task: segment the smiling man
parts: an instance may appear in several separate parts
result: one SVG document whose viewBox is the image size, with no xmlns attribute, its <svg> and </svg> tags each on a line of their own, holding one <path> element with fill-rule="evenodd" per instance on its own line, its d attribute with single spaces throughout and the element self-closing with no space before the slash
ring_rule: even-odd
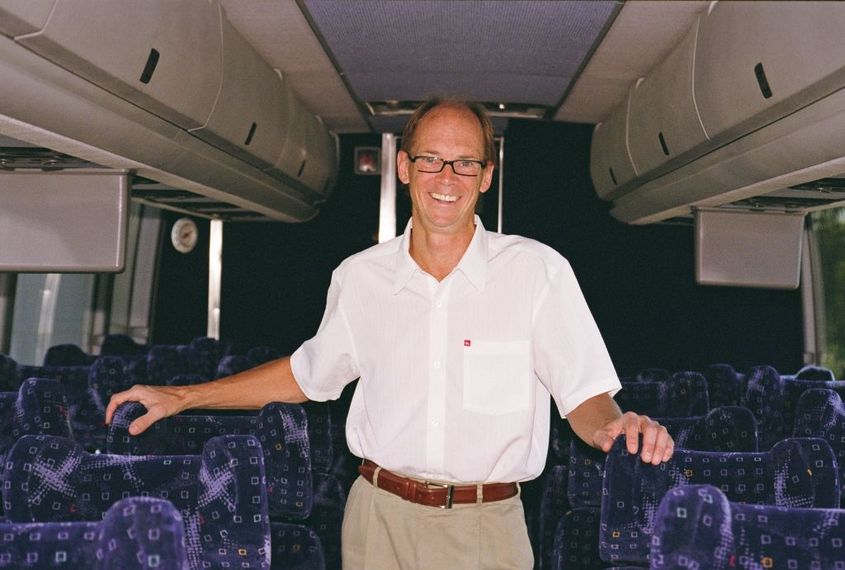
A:
<svg viewBox="0 0 845 570">
<path fill-rule="evenodd" d="M 403 132 L 403 146 L 397 157 L 399 179 L 409 186 L 413 207 L 411 220 L 402 236 L 349 257 L 334 272 L 320 329 L 291 356 L 209 384 L 179 388 L 138 386 L 114 396 L 107 409 L 107 422 L 119 403 L 139 400 L 149 411 L 129 428 L 138 434 L 159 418 L 190 408 L 257 408 L 271 401 L 297 402 L 338 398 L 346 384 L 360 377 L 346 421 L 348 447 L 364 461 L 348 499 L 343 526 L 343 565 L 345 569 L 530 569 L 534 565 L 519 494 L 519 483 L 538 477 L 545 465 L 549 434 L 550 394 L 581 439 L 607 452 L 617 436 L 625 435 L 629 452 L 640 453 L 643 461 L 658 464 L 672 456 L 673 444 L 664 427 L 644 416 L 621 412 L 610 396 L 620 387 L 616 372 L 568 262 L 552 249 L 533 240 L 487 232 L 474 212 L 478 197 L 490 187 L 494 168 L 492 124 L 481 108 L 464 102 L 431 100 L 418 109 Z"/>
</svg>

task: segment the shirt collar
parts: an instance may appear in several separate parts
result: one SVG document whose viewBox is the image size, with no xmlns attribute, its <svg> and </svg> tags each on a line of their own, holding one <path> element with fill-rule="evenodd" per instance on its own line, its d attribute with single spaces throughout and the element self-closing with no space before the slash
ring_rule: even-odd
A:
<svg viewBox="0 0 845 570">
<path fill-rule="evenodd" d="M 488 251 L 488 238 L 487 233 L 479 217 L 475 215 L 475 231 L 472 239 L 465 253 L 455 269 L 461 271 L 475 288 L 480 291 L 484 291 L 487 273 Z M 397 295 L 408 283 L 416 272 L 421 270 L 417 264 L 409 254 L 412 224 L 412 220 L 409 220 L 401 240 L 399 249 L 397 253 L 392 292 Z"/>
</svg>

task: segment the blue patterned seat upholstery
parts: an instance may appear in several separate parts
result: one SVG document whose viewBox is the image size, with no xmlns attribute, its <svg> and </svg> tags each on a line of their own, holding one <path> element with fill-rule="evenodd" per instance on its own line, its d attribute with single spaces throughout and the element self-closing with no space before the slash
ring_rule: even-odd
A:
<svg viewBox="0 0 845 570">
<path fill-rule="evenodd" d="M 18 365 L 16 361 L 6 354 L 0 353 L 0 392 L 10 392 L 17 391 L 21 382 L 18 370 Z"/>
<path fill-rule="evenodd" d="M 785 381 L 775 369 L 769 366 L 758 366 L 749 370 L 746 391 L 743 401 L 743 405 L 750 409 L 758 420 L 760 449 L 766 450 L 779 441 L 789 436 L 792 426 L 791 421 L 787 427 L 785 405 Z"/>
<path fill-rule="evenodd" d="M 88 378 L 88 393 L 91 400 L 98 413 L 96 420 L 101 428 L 105 417 L 105 409 L 112 395 L 131 387 L 130 379 L 125 370 L 125 362 L 122 358 L 111 356 L 101 356 L 94 361 L 90 368 Z"/>
<path fill-rule="evenodd" d="M 778 506 L 745 504 L 731 501 L 718 489 L 709 485 L 693 485 L 671 490 L 662 500 L 655 516 L 655 529 L 651 551 L 651 569 L 695 568 L 705 569 L 726 568 L 773 568 L 817 570 L 845 570 L 845 510 L 818 508 L 787 508 Z"/>
<path fill-rule="evenodd" d="M 746 389 L 745 375 L 738 373 L 732 365 L 719 363 L 708 366 L 704 373 L 706 379 L 708 384 L 710 403 L 711 407 L 728 406 L 736 406 L 741 405 Z"/>
<path fill-rule="evenodd" d="M 311 453 L 311 462 L 313 471 L 323 473 L 330 473 L 333 462 L 333 451 L 332 422 L 330 406 L 329 402 L 307 402 L 302 405 L 307 415 L 308 434 Z"/>
<path fill-rule="evenodd" d="M 104 409 L 98 409 L 89 386 L 89 378 L 93 365 L 85 366 L 33 366 L 21 365 L 18 370 L 22 378 L 48 378 L 58 380 L 61 384 L 67 400 L 70 423 L 72 428 L 73 438 L 87 450 L 92 452 L 103 449 L 106 432 L 104 424 Z"/>
<path fill-rule="evenodd" d="M 25 381 L 16 392 L 0 392 L 0 472 L 5 462 L 5 457 L 17 440 L 24 435 L 55 435 L 69 438 L 72 433 L 68 417 L 68 407 L 61 384 L 57 380 L 30 378 Z M 0 505 L 0 516 L 3 512 L 2 504 Z"/>
<path fill-rule="evenodd" d="M 673 374 L 670 379 L 663 381 L 656 380 L 645 382 L 640 381 L 622 382 L 622 389 L 616 394 L 614 399 L 623 411 L 633 411 L 655 417 L 682 417 L 702 415 L 706 414 L 710 408 L 707 381 L 701 373 L 684 371 Z"/>
<path fill-rule="evenodd" d="M 665 426 L 675 441 L 676 449 L 686 448 L 702 451 L 727 452 L 734 451 L 752 452 L 758 451 L 756 421 L 748 409 L 734 405 L 713 409 L 704 416 L 685 418 L 667 418 L 657 420 Z M 597 510 L 601 505 L 606 456 L 602 451 L 595 449 L 577 439 L 571 443 L 568 479 L 565 487 L 569 504 L 576 508 L 593 508 Z M 593 560 L 591 567 L 601 567 L 598 548 L 598 526 L 594 529 L 580 529 L 579 536 L 590 536 L 594 538 L 592 545 L 578 544 L 579 559 L 584 563 L 588 553 L 592 552 Z M 554 528 L 555 524 L 564 525 L 587 519 L 586 515 L 557 523 L 563 511 L 556 511 L 543 503 L 541 507 L 541 517 L 554 517 L 551 521 L 545 521 L 541 518 L 541 528 Z M 572 554 L 548 553 L 553 541 L 541 533 L 541 551 L 546 552 L 546 558 L 572 558 Z M 545 488 L 543 498 L 544 503 L 551 497 L 555 497 L 562 490 Z M 575 535 L 575 529 L 559 528 L 569 536 Z M 547 487 L 558 483 L 550 478 L 545 483 Z M 593 519 L 598 522 L 598 513 Z"/>
<path fill-rule="evenodd" d="M 587 570 L 598 570 L 603 569 L 608 565 L 598 557 L 598 552 L 600 517 L 600 509 L 596 507 L 580 507 L 566 511 L 560 519 L 555 530 L 553 550 L 545 564 L 540 567 L 544 569 L 565 570 L 580 569 Z"/>
<path fill-rule="evenodd" d="M 43 366 L 87 366 L 93 363 L 97 356 L 88 354 L 77 345 L 73 344 L 60 344 L 49 347 L 44 358 Z"/>
<path fill-rule="evenodd" d="M 156 345 L 151 347 L 146 357 L 145 378 L 140 379 L 140 383 L 156 385 L 169 385 L 173 377 L 182 374 L 189 374 L 190 370 L 187 361 L 185 345 Z"/>
<path fill-rule="evenodd" d="M 568 466 L 564 464 L 551 466 L 542 481 L 542 487 L 534 538 L 538 567 L 542 569 L 551 568 L 553 546 L 555 542 L 555 534 L 558 522 L 571 508 L 567 495 Z"/>
<path fill-rule="evenodd" d="M 210 337 L 196 337 L 184 349 L 187 372 L 197 374 L 207 379 L 211 379 L 215 377 L 220 359 L 226 355 L 227 351 L 225 345 L 218 340 Z"/>
<path fill-rule="evenodd" d="M 670 460 L 657 466 L 644 463 L 638 455 L 628 453 L 621 437 L 608 455 L 601 510 L 600 555 L 605 561 L 642 563 L 647 560 L 651 536 L 654 528 L 654 515 L 661 498 L 671 489 L 691 484 L 706 483 L 719 487 L 730 499 L 757 504 L 769 504 L 788 507 L 839 507 L 840 496 L 838 465 L 832 450 L 825 440 L 814 438 L 787 439 L 776 444 L 770 452 L 748 453 L 724 453 L 678 450 Z"/>
<path fill-rule="evenodd" d="M 249 369 L 253 367 L 247 357 L 242 355 L 227 355 L 219 360 L 215 373 L 215 378 L 221 378 L 233 375 Z"/>
<path fill-rule="evenodd" d="M 845 406 L 842 401 L 840 394 L 830 389 L 808 389 L 801 397 L 797 406 L 793 435 L 797 437 L 818 437 L 828 442 L 834 451 L 840 466 L 840 488 L 845 489 L 845 444 Z M 845 496 L 840 506 L 845 507 Z"/>
<path fill-rule="evenodd" d="M 270 515 L 293 519 L 304 519 L 310 514 L 313 502 L 313 488 L 305 414 L 301 406 L 294 404 L 271 403 L 263 407 L 257 415 L 239 416 L 179 415 L 162 419 L 138 436 L 129 436 L 128 425 L 146 412 L 146 408 L 135 402 L 122 405 L 116 411 L 108 431 L 107 451 L 114 454 L 135 456 L 183 454 L 198 454 L 212 437 L 226 435 L 254 435 L 261 442 L 266 469 Z"/>
<path fill-rule="evenodd" d="M 684 418 L 661 418 L 657 420 L 666 428 L 674 440 L 676 449 L 688 449 L 702 451 L 727 452 L 734 451 L 753 452 L 758 450 L 756 419 L 746 407 L 728 406 L 714 409 L 703 416 Z M 590 506 L 600 506 L 606 454 L 577 439 L 572 441 L 569 457 L 569 478 L 567 489 L 570 504 L 575 507 Z"/>
<path fill-rule="evenodd" d="M 82 522 L 0 523 L 0 568 L 58 568 L 96 570 L 125 570 L 157 568 L 163 570 L 185 570 L 189 568 L 184 542 L 184 528 L 181 515 L 169 501 L 151 498 L 134 497 L 118 501 L 107 510 L 101 522 Z"/>
<path fill-rule="evenodd" d="M 303 525 L 277 522 L 271 522 L 271 534 L 272 566 L 273 570 L 321 570 L 327 568 L 324 555 L 324 550 L 321 540 L 315 531 Z"/>
<path fill-rule="evenodd" d="M 107 454 L 89 454 L 70 439 L 51 436 L 24 436 L 14 446 L 7 457 L 3 481 L 3 498 L 9 522 L 31 522 L 98 521 L 115 501 L 134 496 L 149 496 L 170 500 L 181 513 L 185 529 L 187 556 L 191 567 L 270 568 L 270 542 L 265 475 L 261 445 L 254 436 L 223 436 L 212 438 L 205 446 L 201 455 L 127 457 Z"/>
<path fill-rule="evenodd" d="M 257 415 L 235 416 L 201 415 L 178 415 L 158 421 L 145 432 L 137 436 L 130 436 L 127 430 L 130 423 L 146 411 L 142 405 L 128 402 L 117 409 L 110 427 L 107 447 L 110 453 L 131 455 L 197 453 L 210 438 L 227 433 L 255 435 L 260 441 L 263 449 L 270 515 L 275 519 L 292 520 L 306 524 L 318 533 L 324 546 L 318 555 L 301 560 L 301 554 L 285 560 L 284 568 L 291 567 L 299 559 L 304 568 L 322 568 L 324 557 L 327 568 L 338 567 L 329 565 L 332 560 L 339 560 L 340 527 L 345 500 L 345 493 L 333 477 L 312 472 L 308 438 L 307 418 L 302 406 L 294 404 L 272 403 L 264 406 Z M 271 532 L 286 536 L 285 549 L 273 542 L 273 551 L 278 560 L 284 551 L 293 554 L 301 551 L 292 549 L 298 543 L 300 548 L 316 549 L 308 533 L 281 531 L 274 519 Z"/>
</svg>

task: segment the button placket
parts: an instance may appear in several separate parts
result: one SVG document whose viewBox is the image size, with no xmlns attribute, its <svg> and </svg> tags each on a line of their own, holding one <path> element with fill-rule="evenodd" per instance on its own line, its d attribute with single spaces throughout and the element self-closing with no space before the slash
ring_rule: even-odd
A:
<svg viewBox="0 0 845 570">
<path fill-rule="evenodd" d="M 427 446 L 426 450 L 427 468 L 430 472 L 441 472 L 444 468 L 445 446 L 445 432 L 443 423 L 445 412 L 447 376 L 446 358 L 447 354 L 448 314 L 444 309 L 448 304 L 448 297 L 452 280 L 448 278 L 440 283 L 433 282 L 429 290 L 431 297 L 429 316 L 429 383 L 427 413 Z"/>
</svg>

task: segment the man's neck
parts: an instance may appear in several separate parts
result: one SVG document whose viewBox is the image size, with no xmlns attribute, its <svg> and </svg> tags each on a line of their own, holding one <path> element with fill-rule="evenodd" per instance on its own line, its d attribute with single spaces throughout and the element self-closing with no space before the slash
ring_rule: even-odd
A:
<svg viewBox="0 0 845 570">
<path fill-rule="evenodd" d="M 424 271 L 441 281 L 452 272 L 462 258 L 472 241 L 475 229 L 473 224 L 464 230 L 448 232 L 431 231 L 419 225 L 412 225 L 410 249 L 410 255 L 420 267 Z"/>
</svg>

